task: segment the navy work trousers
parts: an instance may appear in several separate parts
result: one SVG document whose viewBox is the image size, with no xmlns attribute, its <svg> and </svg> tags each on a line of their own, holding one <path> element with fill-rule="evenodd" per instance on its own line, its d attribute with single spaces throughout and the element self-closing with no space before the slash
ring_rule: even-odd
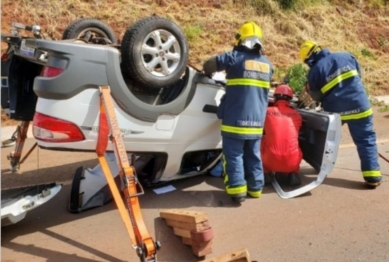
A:
<svg viewBox="0 0 389 262">
<path fill-rule="evenodd" d="M 264 179 L 262 162 L 260 152 L 260 145 L 261 139 L 236 139 L 223 136 L 223 166 L 224 172 L 227 177 L 225 181 L 227 193 L 231 195 L 238 194 L 253 193 L 250 195 L 260 194 L 264 185 Z"/>
<path fill-rule="evenodd" d="M 373 179 L 381 179 L 380 167 L 378 161 L 378 152 L 376 142 L 376 134 L 373 128 L 373 115 L 360 119 L 347 121 L 348 127 L 353 140 L 357 148 L 358 153 L 361 163 L 361 169 L 365 180 L 370 178 Z"/>
</svg>

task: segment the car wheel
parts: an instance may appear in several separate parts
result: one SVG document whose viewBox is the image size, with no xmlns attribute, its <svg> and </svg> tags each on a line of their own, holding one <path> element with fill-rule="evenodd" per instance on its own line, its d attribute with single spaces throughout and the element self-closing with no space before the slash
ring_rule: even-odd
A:
<svg viewBox="0 0 389 262">
<path fill-rule="evenodd" d="M 138 21 L 127 29 L 124 35 L 121 45 L 122 63 L 123 73 L 135 81 L 151 88 L 162 88 L 173 84 L 180 79 L 186 68 L 188 60 L 188 44 L 184 34 L 177 24 L 170 20 L 155 16 L 151 16 Z"/>
<path fill-rule="evenodd" d="M 63 34 L 62 39 L 81 39 L 88 43 L 103 44 L 108 44 L 103 40 L 109 39 L 112 44 L 117 44 L 117 39 L 114 32 L 112 28 L 103 22 L 97 19 L 89 18 L 83 18 L 74 21 L 68 25 Z"/>
</svg>

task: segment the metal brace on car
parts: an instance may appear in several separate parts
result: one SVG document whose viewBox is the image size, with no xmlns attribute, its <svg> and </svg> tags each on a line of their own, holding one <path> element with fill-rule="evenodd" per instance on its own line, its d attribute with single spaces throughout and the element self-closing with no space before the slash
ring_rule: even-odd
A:
<svg viewBox="0 0 389 262">
<path fill-rule="evenodd" d="M 12 172 L 15 172 L 19 170 L 20 166 L 27 158 L 36 147 L 38 143 L 34 143 L 34 144 L 23 158 L 21 160 L 21 157 L 25 141 L 27 138 L 27 134 L 30 122 L 31 121 L 22 121 L 20 125 L 18 125 L 16 130 L 11 139 L 9 140 L 16 140 L 15 147 L 14 151 L 11 152 L 7 157 L 7 158 L 10 162 Z"/>
<path fill-rule="evenodd" d="M 144 193 L 143 189 L 136 176 L 135 169 L 132 164 L 134 160 L 129 161 L 122 136 L 116 116 L 112 97 L 111 96 L 109 86 L 100 86 L 100 108 L 98 138 L 96 148 L 98 159 L 108 183 L 110 189 L 131 240 L 132 245 L 140 259 L 141 262 L 156 262 L 156 253 L 161 244 L 157 241 L 156 242 L 150 237 L 143 220 L 138 199 L 138 196 Z M 119 176 L 124 185 L 123 191 L 126 205 L 125 204 L 110 170 L 105 154 L 108 143 L 108 139 L 112 142 L 119 171 Z"/>
</svg>

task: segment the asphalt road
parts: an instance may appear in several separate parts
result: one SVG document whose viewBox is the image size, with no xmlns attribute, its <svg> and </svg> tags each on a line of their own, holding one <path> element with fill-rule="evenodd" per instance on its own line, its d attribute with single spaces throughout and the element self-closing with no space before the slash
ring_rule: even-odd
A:
<svg viewBox="0 0 389 262">
<path fill-rule="evenodd" d="M 155 194 L 152 188 L 147 188 L 145 194 L 140 199 L 144 220 L 151 235 L 162 243 L 162 248 L 158 253 L 157 261 L 176 262 L 200 261 L 193 254 L 190 248 L 182 244 L 180 240 L 159 216 L 160 209 L 176 208 L 205 212 L 214 231 L 213 252 L 205 258 L 210 258 L 242 248 L 247 248 L 253 260 L 262 261 L 380 261 L 389 261 L 389 164 L 380 159 L 384 181 L 376 190 L 365 189 L 359 167 L 359 160 L 345 126 L 344 133 L 336 167 L 322 185 L 306 195 L 288 200 L 281 199 L 271 186 L 266 187 L 263 196 L 259 199 L 249 199 L 240 206 L 233 205 L 223 189 L 222 179 L 207 176 L 195 177 L 171 183 L 177 190 L 161 195 Z M 71 214 L 67 209 L 71 180 L 76 168 L 81 165 L 93 167 L 97 162 L 94 154 L 55 152 L 40 149 L 34 152 L 22 167 L 20 174 L 12 174 L 7 171 L 8 165 L 6 155 L 11 149 L 2 149 L 2 189 L 30 183 L 43 183 L 55 181 L 64 184 L 61 192 L 51 201 L 27 214 L 26 218 L 17 224 L 1 228 L 1 257 L 3 262 L 20 261 L 80 261 L 84 262 L 101 261 L 138 261 L 114 202 L 79 214 Z M 379 151 L 389 159 L 389 113 L 376 113 L 375 121 L 379 142 Z M 311 180 L 315 171 L 304 163 L 301 170 L 304 181 Z M 32 145 L 33 141 L 29 140 L 27 147 Z"/>
</svg>

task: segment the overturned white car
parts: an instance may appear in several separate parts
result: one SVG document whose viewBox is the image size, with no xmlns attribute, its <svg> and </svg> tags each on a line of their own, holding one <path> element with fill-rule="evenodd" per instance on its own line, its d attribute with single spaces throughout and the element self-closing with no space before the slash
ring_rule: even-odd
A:
<svg viewBox="0 0 389 262">
<path fill-rule="evenodd" d="M 31 96 L 38 96 L 37 103 L 27 109 L 34 114 L 33 125 L 33 132 L 40 148 L 51 150 L 95 151 L 99 125 L 99 86 L 109 86 L 127 153 L 135 158 L 135 167 L 138 178 L 144 185 L 154 185 L 158 183 L 204 174 L 216 164 L 221 155 L 221 146 L 220 123 L 215 114 L 221 97 L 224 93 L 223 83 L 210 78 L 187 64 L 188 58 L 188 46 L 183 33 L 177 25 L 166 19 L 153 16 L 141 20 L 129 27 L 125 33 L 121 46 L 109 45 L 90 45 L 67 40 L 61 41 L 54 41 L 27 39 L 25 43 L 32 52 L 19 55 L 29 61 L 28 68 L 34 66 L 44 71 L 42 75 L 32 75 L 10 87 L 18 95 L 27 82 L 32 91 Z M 341 122 L 338 115 L 309 109 L 299 108 L 303 120 L 303 125 L 300 132 L 300 146 L 303 152 L 304 160 L 318 171 L 318 179 L 310 184 L 290 192 L 284 192 L 274 180 L 273 184 L 282 198 L 290 198 L 304 193 L 319 185 L 332 170 L 336 159 L 341 133 Z M 77 212 L 103 204 L 111 198 L 99 165 L 93 169 L 78 169 L 74 177 L 70 207 L 70 211 Z M 112 158 L 111 168 L 115 174 L 116 165 Z M 26 71 L 21 67 L 19 73 Z"/>
</svg>

